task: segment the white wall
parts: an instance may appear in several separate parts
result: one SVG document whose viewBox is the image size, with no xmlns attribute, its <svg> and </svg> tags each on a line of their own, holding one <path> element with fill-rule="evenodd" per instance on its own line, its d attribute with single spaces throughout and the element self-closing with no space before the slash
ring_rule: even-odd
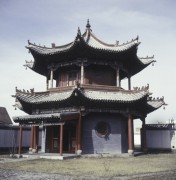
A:
<svg viewBox="0 0 176 180">
<path fill-rule="evenodd" d="M 170 130 L 147 130 L 147 134 L 146 132 L 147 138 L 147 147 L 150 148 L 166 149 L 171 149 L 171 139 Z"/>
<path fill-rule="evenodd" d="M 0 129 L 0 148 L 5 148 L 18 147 L 19 131 L 19 129 Z M 30 145 L 30 130 L 23 130 L 22 133 L 23 133 L 22 136 L 22 147 L 29 147 Z M 39 131 L 39 147 L 41 144 L 41 131 Z"/>
<path fill-rule="evenodd" d="M 176 150 L 176 130 L 172 130 L 170 131 L 171 139 L 171 149 Z"/>
</svg>

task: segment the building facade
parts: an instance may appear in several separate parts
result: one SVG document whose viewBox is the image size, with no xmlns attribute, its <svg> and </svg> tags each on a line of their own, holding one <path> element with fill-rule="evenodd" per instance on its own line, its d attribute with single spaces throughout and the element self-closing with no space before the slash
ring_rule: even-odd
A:
<svg viewBox="0 0 176 180">
<path fill-rule="evenodd" d="M 20 138 L 22 138 L 22 126 L 31 126 L 31 140 L 30 151 L 37 151 L 38 131 L 39 126 L 43 128 L 42 139 L 42 151 L 51 153 L 58 152 L 61 156 L 63 152 L 89 153 L 112 153 L 110 154 L 128 153 L 132 154 L 134 150 L 133 119 L 141 119 L 144 125 L 147 114 L 157 109 L 166 103 L 163 98 L 153 99 L 149 91 L 149 85 L 141 88 L 136 87 L 131 89 L 131 77 L 141 71 L 149 65 L 155 62 L 154 57 L 139 58 L 137 55 L 137 49 L 139 44 L 138 37 L 126 43 L 120 44 L 117 42 L 114 44 L 108 44 L 100 40 L 93 33 L 88 20 L 84 34 L 82 34 L 79 28 L 75 39 L 70 43 L 60 46 L 56 46 L 53 42 L 52 47 L 39 46 L 28 41 L 28 45 L 26 47 L 32 55 L 34 59 L 33 61 L 26 61 L 26 67 L 46 77 L 46 91 L 42 92 L 35 92 L 33 88 L 29 91 L 22 91 L 17 88 L 15 96 L 16 102 L 15 106 L 29 114 L 25 116 L 19 116 L 13 118 L 15 122 L 20 124 L 21 128 L 21 134 Z M 126 91 L 121 85 L 121 81 L 126 78 L 128 79 L 128 88 Z M 145 142 L 145 133 L 143 138 Z M 144 143 L 144 149 L 146 148 Z"/>
</svg>

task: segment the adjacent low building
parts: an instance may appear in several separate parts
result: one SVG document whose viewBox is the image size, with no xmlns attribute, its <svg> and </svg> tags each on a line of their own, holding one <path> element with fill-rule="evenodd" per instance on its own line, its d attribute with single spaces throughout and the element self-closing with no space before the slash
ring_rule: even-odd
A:
<svg viewBox="0 0 176 180">
<path fill-rule="evenodd" d="M 151 150 L 167 151 L 166 150 L 176 151 L 176 125 L 173 121 L 173 123 L 161 124 L 147 124 L 146 127 L 147 145 L 148 149 Z"/>
</svg>

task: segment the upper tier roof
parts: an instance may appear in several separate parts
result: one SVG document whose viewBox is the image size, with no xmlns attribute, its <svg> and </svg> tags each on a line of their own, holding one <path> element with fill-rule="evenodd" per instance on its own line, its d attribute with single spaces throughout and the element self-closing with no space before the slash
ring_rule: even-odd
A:
<svg viewBox="0 0 176 180">
<path fill-rule="evenodd" d="M 108 61 L 111 65 L 115 64 L 119 64 L 124 69 L 129 72 L 130 75 L 133 75 L 139 72 L 154 61 L 153 57 L 151 58 L 138 58 L 136 54 L 138 45 L 141 43 L 138 41 L 138 37 L 126 43 L 120 44 L 117 42 L 114 44 L 109 44 L 104 42 L 95 36 L 92 31 L 89 22 L 88 23 L 85 31 L 82 35 L 79 28 L 78 29 L 77 35 L 73 42 L 60 46 L 47 47 L 43 46 L 39 46 L 28 41 L 28 46 L 26 46 L 32 54 L 34 58 L 34 62 L 26 62 L 26 66 L 30 68 L 40 74 L 47 76 L 48 72 L 48 66 L 54 65 L 58 66 L 58 64 L 70 64 L 77 63 L 77 59 L 82 59 L 87 61 L 92 60 L 91 63 L 95 62 Z"/>
<path fill-rule="evenodd" d="M 119 110 L 130 108 L 136 111 L 141 112 L 146 115 L 151 112 L 157 109 L 165 104 L 162 98 L 155 99 L 149 98 L 148 86 L 144 88 L 131 90 L 129 91 L 118 88 L 114 88 L 108 90 L 106 89 L 98 89 L 90 88 L 83 86 L 79 87 L 68 87 L 68 89 L 63 91 L 58 89 L 59 90 L 54 91 L 40 92 L 36 93 L 32 92 L 31 93 L 18 90 L 16 92 L 16 100 L 17 98 L 16 106 L 26 112 L 30 114 L 32 113 L 33 108 L 40 109 L 44 108 L 49 109 L 53 107 L 58 108 L 56 109 L 67 107 L 67 108 L 71 106 L 74 107 L 84 106 L 87 110 L 91 108 L 96 109 L 97 107 L 102 109 L 107 108 Z"/>
</svg>

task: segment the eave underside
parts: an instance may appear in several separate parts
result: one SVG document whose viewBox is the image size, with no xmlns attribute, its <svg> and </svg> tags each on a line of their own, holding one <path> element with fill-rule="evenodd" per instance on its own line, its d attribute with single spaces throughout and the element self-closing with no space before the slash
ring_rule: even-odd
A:
<svg viewBox="0 0 176 180">
<path fill-rule="evenodd" d="M 76 46 L 76 47 L 68 52 L 63 52 L 58 54 L 52 55 L 44 55 L 38 54 L 34 51 L 32 50 L 31 52 L 34 58 L 34 63 L 32 67 L 28 66 L 30 68 L 36 72 L 47 77 L 49 72 L 48 69 L 51 65 L 59 69 L 61 67 L 67 66 L 78 65 L 82 62 L 83 62 L 87 65 L 96 64 L 115 67 L 113 66 L 119 66 L 123 68 L 126 72 L 121 71 L 121 77 L 122 79 L 126 77 L 130 74 L 130 76 L 132 76 L 136 74 L 145 68 L 154 61 L 152 60 L 145 64 L 140 61 L 136 54 L 136 47 L 131 48 L 133 49 L 128 50 L 125 52 L 113 53 L 115 52 L 106 52 L 102 50 L 93 49 L 82 46 Z"/>
<path fill-rule="evenodd" d="M 76 88 L 66 92 L 48 93 L 50 92 L 44 93 L 39 93 L 39 95 L 33 95 L 25 94 L 19 91 L 16 96 L 17 102 L 17 106 L 24 111 L 29 114 L 34 114 L 40 112 L 44 113 L 49 112 L 56 112 L 60 113 L 62 110 L 66 111 L 70 109 L 79 109 L 83 107 L 85 112 L 94 111 L 101 112 L 126 112 L 130 110 L 136 114 L 135 117 L 139 116 L 145 116 L 149 113 L 161 107 L 164 103 L 163 99 L 153 100 L 148 100 L 148 90 L 146 93 L 145 90 L 137 92 L 128 91 L 120 90 L 117 92 L 113 90 L 112 92 L 92 90 L 87 90 L 80 88 Z"/>
</svg>

